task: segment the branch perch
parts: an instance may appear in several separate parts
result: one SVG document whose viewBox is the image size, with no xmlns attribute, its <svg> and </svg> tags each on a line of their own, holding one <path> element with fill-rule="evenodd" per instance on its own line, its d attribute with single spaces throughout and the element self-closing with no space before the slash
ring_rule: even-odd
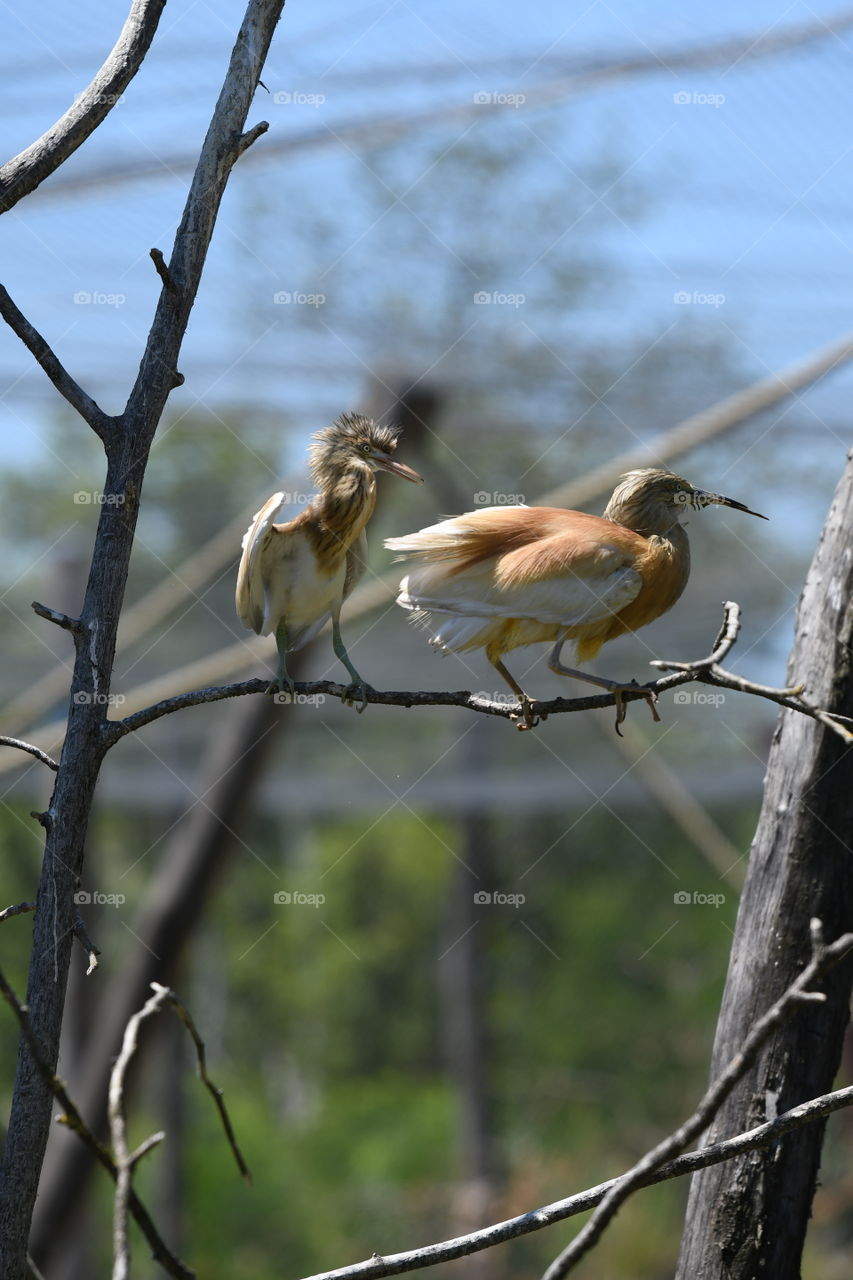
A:
<svg viewBox="0 0 853 1280">
<path fill-rule="evenodd" d="M 650 690 L 657 694 L 687 683 L 697 681 L 756 695 L 819 720 L 849 743 L 853 741 L 853 735 L 841 722 L 853 723 L 845 717 L 837 717 L 806 702 L 798 689 L 777 689 L 753 683 L 723 670 L 718 664 L 730 651 L 736 641 L 740 625 L 740 608 L 735 602 L 726 602 L 723 623 L 711 654 L 693 663 L 675 663 L 655 661 L 652 665 L 675 669 L 672 673 L 621 694 L 625 702 L 646 699 Z M 254 679 L 195 690 L 168 698 L 119 720 L 105 722 L 104 731 L 108 749 L 128 734 L 171 713 L 193 706 L 239 696 L 266 693 L 269 680 Z M 471 691 L 380 691 L 367 686 L 367 703 L 410 708 L 429 705 L 458 706 L 481 714 L 512 720 L 518 713 L 518 703 L 511 694 L 499 701 Z M 533 704 L 534 712 L 543 719 L 550 715 L 613 707 L 616 699 L 609 692 L 577 698 L 558 698 Z M 347 687 L 332 681 L 296 682 L 296 702 L 311 702 L 327 696 L 341 699 Z M 285 695 L 276 696 L 285 705 L 291 700 Z"/>
</svg>

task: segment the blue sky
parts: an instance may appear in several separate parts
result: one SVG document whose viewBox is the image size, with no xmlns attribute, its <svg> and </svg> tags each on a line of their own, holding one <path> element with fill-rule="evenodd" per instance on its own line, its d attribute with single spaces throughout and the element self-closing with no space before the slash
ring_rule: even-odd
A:
<svg viewBox="0 0 853 1280">
<path fill-rule="evenodd" d="M 563 231 L 608 255 L 608 279 L 568 317 L 568 329 L 600 343 L 687 330 L 730 343 L 747 376 L 760 376 L 838 337 L 849 326 L 851 218 L 848 116 L 853 29 L 778 55 L 689 71 L 668 68 L 667 52 L 705 42 L 777 32 L 831 13 L 830 6 L 722 3 L 710 9 L 659 4 L 527 4 L 522 19 L 510 4 L 328 3 L 287 5 L 250 121 L 267 118 L 271 131 L 234 173 L 184 348 L 182 367 L 188 383 L 171 401 L 177 412 L 239 404 L 313 425 L 359 399 L 375 355 L 342 335 L 329 316 L 274 304 L 275 293 L 320 294 L 328 277 L 321 256 L 295 262 L 292 222 L 300 217 L 300 192 L 332 222 L 354 272 L 382 272 L 383 228 L 352 194 L 353 184 L 374 185 L 372 156 L 346 133 L 356 122 L 470 105 L 476 95 L 522 94 L 582 64 L 655 54 L 659 68 L 544 107 L 503 108 L 507 137 L 528 139 L 534 173 L 583 195 L 582 176 L 600 155 L 611 155 L 620 178 L 644 191 L 636 217 L 623 217 L 609 192 L 596 188 L 581 221 Z M 1 279 L 79 379 L 112 411 L 119 410 L 133 378 L 159 286 L 147 256 L 152 244 L 168 252 L 188 181 L 180 160 L 197 152 L 221 79 L 241 5 L 170 0 L 149 59 L 107 121 L 62 170 L 0 221 Z M 118 31 L 115 6 L 96 0 L 80 12 L 49 0 L 37 11 L 0 9 L 0 151 L 11 156 L 57 118 L 95 70 Z M 4 457 L 38 457 L 45 423 L 57 412 L 56 394 L 10 332 L 0 342 Z M 852 375 L 843 371 L 807 397 L 816 448 L 837 471 Z M 403 155 L 422 184 L 432 181 L 426 158 L 481 126 L 468 115 L 413 132 Z M 284 155 L 274 147 L 308 134 L 320 140 Z M 525 242 L 524 193 L 520 191 L 516 241 Z M 521 289 L 517 279 L 475 281 L 488 288 Z M 369 317 L 372 300 L 356 299 Z M 395 195 L 411 182 L 401 173 Z"/>
</svg>

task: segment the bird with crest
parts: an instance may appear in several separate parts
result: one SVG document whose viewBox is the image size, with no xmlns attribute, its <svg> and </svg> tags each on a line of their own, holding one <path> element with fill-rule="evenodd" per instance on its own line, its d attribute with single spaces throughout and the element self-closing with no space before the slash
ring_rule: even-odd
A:
<svg viewBox="0 0 853 1280">
<path fill-rule="evenodd" d="M 366 528 L 376 504 L 376 472 L 381 470 L 419 484 L 423 477 L 394 457 L 398 433 L 360 414 L 344 413 L 329 427 L 314 434 L 309 456 L 312 476 L 318 492 L 309 505 L 289 521 L 281 522 L 289 504 L 285 492 L 276 492 L 261 506 L 244 538 L 236 588 L 236 612 L 245 627 L 261 635 L 275 634 L 278 656 L 277 674 L 266 692 L 294 696 L 294 682 L 287 671 L 287 654 L 306 645 L 331 618 L 333 651 L 347 669 L 351 680 L 342 697 L 346 703 L 360 698 L 359 712 L 367 703 L 367 685 L 350 660 L 341 635 L 340 623 L 341 607 L 365 571 L 367 551 Z"/>
</svg>

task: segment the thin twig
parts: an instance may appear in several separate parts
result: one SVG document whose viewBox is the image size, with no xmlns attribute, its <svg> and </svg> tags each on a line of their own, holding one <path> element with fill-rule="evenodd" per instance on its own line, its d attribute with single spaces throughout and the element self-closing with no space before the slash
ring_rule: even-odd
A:
<svg viewBox="0 0 853 1280">
<path fill-rule="evenodd" d="M 98 958 L 101 952 L 90 939 L 81 915 L 76 913 L 73 929 L 75 935 L 87 953 L 89 964 L 86 976 L 90 976 L 93 971 L 98 968 Z"/>
<path fill-rule="evenodd" d="M 37 601 L 31 601 L 31 607 L 36 614 L 62 628 L 76 634 L 84 630 L 84 624 L 81 619 L 73 617 L 61 611 L 56 610 Z"/>
<path fill-rule="evenodd" d="M 242 135 L 239 142 L 238 155 L 242 155 L 257 139 L 268 131 L 270 124 L 266 121 L 261 121 L 256 125 Z"/>
<path fill-rule="evenodd" d="M 223 1098 L 223 1093 L 209 1078 L 206 1068 L 206 1052 L 204 1043 L 189 1012 L 173 993 L 153 982 L 151 987 L 157 992 L 165 992 L 167 1002 L 173 1007 L 188 1031 L 194 1043 L 197 1059 L 197 1074 L 211 1095 L 217 1108 L 226 1136 L 241 1174 L 248 1184 L 252 1185 L 252 1176 L 239 1147 Z"/>
<path fill-rule="evenodd" d="M 595 1245 L 625 1200 L 642 1185 L 644 1177 L 676 1156 L 708 1127 L 725 1099 L 754 1062 L 771 1033 L 791 1014 L 797 1005 L 806 1002 L 825 1002 L 825 995 L 810 989 L 812 984 L 853 948 L 853 933 L 844 934 L 830 945 L 824 945 L 820 921 L 813 919 L 811 925 L 812 959 L 799 976 L 763 1016 L 756 1021 L 739 1051 L 709 1088 L 688 1120 L 650 1151 L 609 1190 L 592 1216 L 575 1238 L 550 1265 L 544 1274 L 543 1280 L 562 1280 Z"/>
<path fill-rule="evenodd" d="M 153 993 L 141 1010 L 131 1017 L 125 1029 L 121 1050 L 111 1073 L 108 1100 L 109 1124 L 117 1171 L 113 1231 L 113 1280 L 128 1280 L 130 1272 L 130 1250 L 128 1234 L 128 1211 L 133 1172 L 136 1164 L 143 1155 L 161 1140 L 162 1134 L 154 1135 L 133 1152 L 129 1151 L 124 1106 L 125 1077 L 131 1061 L 137 1050 L 141 1024 L 168 1004 L 174 1009 L 188 1030 L 196 1046 L 198 1074 L 214 1099 L 230 1146 L 242 1175 L 251 1184 L 251 1176 L 239 1149 L 221 1093 L 211 1082 L 206 1071 L 204 1044 L 189 1013 L 170 989 L 156 983 L 150 983 Z"/>
<path fill-rule="evenodd" d="M 162 252 L 159 248 L 153 247 L 149 250 L 149 255 L 166 289 L 172 294 L 177 295 L 179 291 L 166 263 Z"/>
<path fill-rule="evenodd" d="M 0 738 L 0 745 L 12 747 L 22 751 L 28 753 L 46 765 L 55 772 L 58 771 L 58 763 L 50 756 L 39 748 L 35 746 L 14 737 L 2 735 Z"/>
<path fill-rule="evenodd" d="M 131 1017 L 125 1029 L 122 1046 L 111 1073 L 108 1096 L 108 1114 L 111 1138 L 117 1170 L 113 1225 L 113 1280 L 128 1280 L 130 1272 L 130 1249 L 128 1233 L 128 1206 L 135 1160 L 138 1156 L 132 1155 L 127 1145 L 127 1131 L 124 1104 L 124 1090 L 126 1073 L 138 1046 L 139 1031 L 143 1022 L 161 1009 L 169 993 L 166 988 L 157 988 L 141 1010 Z"/>
<path fill-rule="evenodd" d="M 58 391 L 92 428 L 105 444 L 114 437 L 117 427 L 117 420 L 109 417 L 82 388 L 64 367 L 46 340 L 25 317 L 4 287 L 0 284 L 0 315 L 22 341 Z"/>
<path fill-rule="evenodd" d="M 0 911 L 0 924 L 7 919 L 28 912 L 34 911 L 36 907 L 36 903 L 27 901 L 19 904 L 10 906 Z"/>
<path fill-rule="evenodd" d="M 61 1079 L 53 1073 L 45 1060 L 41 1047 L 33 1033 L 27 1009 L 18 999 L 4 975 L 0 970 L 0 992 L 14 1012 L 36 1068 L 50 1092 L 64 1110 L 57 1119 L 73 1131 L 114 1180 L 118 1178 L 118 1169 L 108 1149 L 98 1140 L 84 1121 Z M 150 1247 L 153 1258 L 176 1280 L 195 1280 L 195 1273 L 170 1251 L 159 1234 L 147 1210 L 135 1192 L 131 1189 L 128 1198 L 128 1208 Z"/>
</svg>

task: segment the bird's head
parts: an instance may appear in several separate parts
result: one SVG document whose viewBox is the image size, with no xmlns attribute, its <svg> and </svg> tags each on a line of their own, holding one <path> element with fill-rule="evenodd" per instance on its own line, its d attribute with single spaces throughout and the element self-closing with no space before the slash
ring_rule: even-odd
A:
<svg viewBox="0 0 853 1280">
<path fill-rule="evenodd" d="M 645 468 L 631 471 L 621 477 L 604 513 L 605 517 L 641 533 L 665 533 L 683 518 L 690 509 L 699 510 L 714 504 L 732 508 L 763 519 L 767 518 L 733 499 L 694 487 L 689 481 L 665 469 Z"/>
<path fill-rule="evenodd" d="M 394 429 L 378 424 L 368 417 L 359 414 L 343 413 L 331 426 L 316 433 L 309 451 L 311 470 L 318 487 L 323 490 L 333 487 L 342 476 L 365 469 L 371 472 L 383 470 L 415 483 L 423 483 L 423 478 L 411 468 L 393 458 L 397 442 L 397 433 Z"/>
</svg>

